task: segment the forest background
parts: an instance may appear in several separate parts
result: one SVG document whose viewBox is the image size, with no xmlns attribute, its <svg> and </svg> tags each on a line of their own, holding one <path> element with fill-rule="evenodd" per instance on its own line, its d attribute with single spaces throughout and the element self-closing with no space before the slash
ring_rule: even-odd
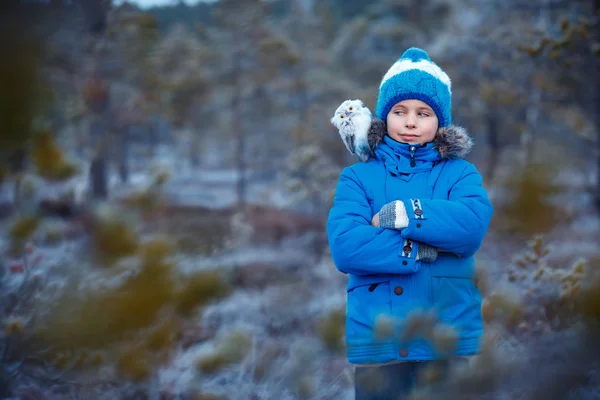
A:
<svg viewBox="0 0 600 400">
<path fill-rule="evenodd" d="M 228 0 L 141 9 L 134 4 L 95 0 L 8 1 L 0 5 L 0 209 L 3 253 L 0 259 L 0 398 L 105 399 L 212 399 L 352 399 L 352 372 L 344 354 L 345 276 L 334 268 L 323 229 L 340 169 L 356 161 L 347 151 L 329 120 L 342 100 L 360 98 L 373 110 L 380 80 L 389 66 L 410 46 L 423 47 L 453 80 L 453 122 L 468 129 L 476 144 L 469 158 L 482 174 L 497 212 L 476 261 L 487 332 L 482 354 L 470 369 L 459 371 L 441 394 L 426 386 L 415 398 L 505 398 L 576 399 L 597 397 L 599 348 L 595 335 L 600 314 L 600 215 L 600 30 L 598 1 L 382 0 L 378 1 Z M 431 315 L 413 315 L 419 335 L 432 332 Z M 452 334 L 441 339 L 452 344 Z"/>
</svg>

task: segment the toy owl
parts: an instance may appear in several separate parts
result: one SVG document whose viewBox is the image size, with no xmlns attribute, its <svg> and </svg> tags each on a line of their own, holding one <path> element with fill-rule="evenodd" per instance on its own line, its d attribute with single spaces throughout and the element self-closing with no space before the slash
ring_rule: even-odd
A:
<svg viewBox="0 0 600 400">
<path fill-rule="evenodd" d="M 374 156 L 373 150 L 377 147 L 385 135 L 387 130 L 384 122 L 373 116 L 370 110 L 365 106 L 361 100 L 357 99 L 355 100 L 346 100 L 338 107 L 330 121 L 337 128 L 342 139 L 346 147 L 350 153 L 357 156 L 360 161 L 367 162 Z"/>
</svg>

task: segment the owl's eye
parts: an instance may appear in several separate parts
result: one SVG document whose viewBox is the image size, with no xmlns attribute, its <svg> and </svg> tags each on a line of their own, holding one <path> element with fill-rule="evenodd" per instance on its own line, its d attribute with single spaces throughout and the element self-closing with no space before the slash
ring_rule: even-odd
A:
<svg viewBox="0 0 600 400">
<path fill-rule="evenodd" d="M 340 115 L 340 119 L 341 117 L 343 120 L 344 116 L 345 115 Z"/>
<path fill-rule="evenodd" d="M 349 106 L 349 110 L 352 111 L 353 109 L 352 105 L 350 108 Z"/>
</svg>

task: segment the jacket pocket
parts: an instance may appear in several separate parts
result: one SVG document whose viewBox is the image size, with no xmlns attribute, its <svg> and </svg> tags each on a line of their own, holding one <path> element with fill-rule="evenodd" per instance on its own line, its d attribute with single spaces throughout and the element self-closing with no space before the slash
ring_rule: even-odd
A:
<svg viewBox="0 0 600 400">
<path fill-rule="evenodd" d="M 391 306 L 390 281 L 383 281 L 381 282 L 375 282 L 355 287 L 349 290 L 347 294 L 346 333 L 346 338 L 348 342 L 359 343 L 372 343 L 375 338 L 375 328 L 378 317 L 391 316 Z"/>
<path fill-rule="evenodd" d="M 468 277 L 448 276 L 434 276 L 432 278 L 432 285 L 433 301 L 439 320 L 454 327 L 459 333 L 462 331 L 476 331 L 482 329 L 481 308 L 481 295 L 473 279 Z"/>
</svg>

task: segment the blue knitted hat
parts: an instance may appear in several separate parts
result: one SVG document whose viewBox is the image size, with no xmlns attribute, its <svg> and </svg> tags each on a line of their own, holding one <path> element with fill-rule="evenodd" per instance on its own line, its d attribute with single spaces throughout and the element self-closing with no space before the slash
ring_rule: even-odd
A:
<svg viewBox="0 0 600 400">
<path fill-rule="evenodd" d="M 450 125 L 452 121 L 451 110 L 451 82 L 448 76 L 441 68 L 431 61 L 427 53 L 421 49 L 413 47 L 405 51 L 401 58 L 392 65 L 381 81 L 376 110 L 376 115 L 385 122 L 390 109 L 398 102 L 408 99 L 416 99 L 427 103 L 434 111 L 438 119 L 440 128 Z"/>
</svg>

